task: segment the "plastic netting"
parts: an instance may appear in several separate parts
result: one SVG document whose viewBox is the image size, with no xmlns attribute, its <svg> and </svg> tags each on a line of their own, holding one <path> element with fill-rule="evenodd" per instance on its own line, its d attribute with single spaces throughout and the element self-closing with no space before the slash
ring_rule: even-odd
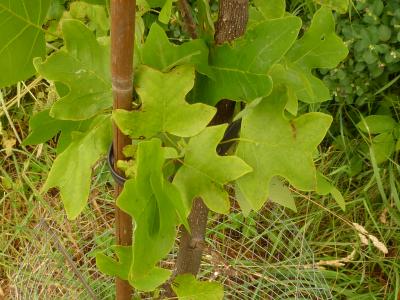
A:
<svg viewBox="0 0 400 300">
<path fill-rule="evenodd" d="M 244 218 L 240 212 L 234 210 L 228 215 L 211 215 L 209 222 L 206 245 L 200 276 L 202 280 L 217 280 L 224 284 L 225 299 L 332 299 L 329 287 L 319 269 L 315 267 L 313 252 L 310 248 L 303 233 L 293 221 L 286 214 L 282 208 L 269 204 L 258 213 L 253 213 L 250 218 Z M 113 244 L 113 205 L 109 200 L 102 203 L 91 203 L 90 208 L 82 217 L 73 222 L 66 220 L 63 213 L 58 213 L 59 217 L 54 217 L 54 211 L 49 218 L 45 213 L 37 225 L 30 229 L 33 237 L 32 241 L 21 250 L 23 259 L 18 263 L 19 267 L 12 276 L 12 287 L 13 299 L 114 299 L 114 280 L 98 271 L 95 264 L 95 253 Z M 176 248 L 163 263 L 163 266 L 174 266 Z M 137 294 L 140 299 L 154 299 L 155 295 Z"/>
</svg>

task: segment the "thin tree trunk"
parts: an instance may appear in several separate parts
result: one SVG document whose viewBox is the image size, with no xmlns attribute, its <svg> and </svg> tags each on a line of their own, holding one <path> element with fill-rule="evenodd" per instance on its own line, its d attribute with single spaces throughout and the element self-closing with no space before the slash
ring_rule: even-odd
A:
<svg viewBox="0 0 400 300">
<path fill-rule="evenodd" d="M 241 36 L 245 33 L 246 28 L 248 19 L 248 0 L 220 0 L 219 5 L 219 17 L 216 26 L 215 42 L 218 44 L 221 44 L 225 42 L 231 41 Z"/>
<path fill-rule="evenodd" d="M 196 276 L 199 271 L 205 242 L 205 237 L 208 213 L 208 209 L 200 198 L 196 198 L 193 203 L 192 210 L 189 217 L 189 224 L 192 232 L 191 236 L 183 226 L 181 226 L 180 233 L 180 242 L 177 260 L 176 264 L 175 275 L 190 273 Z M 219 15 L 216 28 L 215 40 L 216 44 L 221 44 L 227 41 L 231 41 L 244 34 L 246 28 L 248 17 L 248 0 L 220 0 L 219 9 Z M 217 114 L 209 125 L 214 125 L 231 122 L 234 110 L 235 103 L 228 100 L 222 100 L 217 105 Z M 223 156 L 226 153 L 218 153 Z"/>
<path fill-rule="evenodd" d="M 132 110 L 133 81 L 133 58 L 134 42 L 135 14 L 136 0 L 111 0 L 111 67 L 113 95 L 114 100 L 113 105 L 113 109 L 119 109 Z M 116 221 L 116 236 L 117 244 L 126 246 L 132 244 L 132 220 L 130 216 L 116 207 L 116 211 L 115 215 Z M 130 139 L 126 136 L 124 136 L 114 123 L 114 134 L 113 147 L 115 162 L 114 168 L 119 172 L 116 166 L 118 160 L 124 159 L 122 149 L 131 143 Z M 117 278 L 116 281 L 116 300 L 130 300 L 132 296 L 132 289 L 128 282 Z M 116 198 L 121 192 L 123 187 L 117 184 L 115 191 Z"/>
</svg>

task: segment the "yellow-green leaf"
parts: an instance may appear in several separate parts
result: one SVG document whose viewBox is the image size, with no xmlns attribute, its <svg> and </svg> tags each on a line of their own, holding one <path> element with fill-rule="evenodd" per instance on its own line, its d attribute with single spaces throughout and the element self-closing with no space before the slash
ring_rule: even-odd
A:
<svg viewBox="0 0 400 300">
<path fill-rule="evenodd" d="M 126 134 L 134 138 L 144 137 L 149 138 L 154 136 L 159 133 L 169 133 L 177 136 L 186 137 L 194 136 L 204 129 L 211 120 L 216 112 L 215 108 L 201 103 L 193 104 L 188 104 L 185 100 L 186 94 L 192 89 L 194 82 L 194 68 L 188 65 L 184 65 L 175 68 L 168 73 L 161 72 L 143 65 L 136 75 L 135 87 L 142 103 L 139 110 L 130 112 L 122 110 L 118 110 L 113 113 L 113 118 L 120 129 Z"/>
<path fill-rule="evenodd" d="M 332 9 L 333 10 L 335 10 L 342 14 L 347 12 L 349 3 L 349 0 L 313 0 L 317 3 L 323 6 L 325 6 Z"/>
<path fill-rule="evenodd" d="M 179 300 L 222 300 L 224 296 L 223 286 L 220 283 L 207 281 L 201 281 L 197 280 L 193 275 L 189 274 L 184 274 L 176 277 L 172 285 L 172 288 L 177 295 Z"/>
<path fill-rule="evenodd" d="M 73 135 L 71 144 L 57 157 L 53 164 L 47 179 L 42 190 L 46 191 L 53 187 L 59 187 L 61 196 L 67 215 L 68 219 L 75 219 L 81 212 L 85 208 L 90 191 L 90 187 L 92 168 L 99 158 L 106 153 L 111 142 L 111 124 L 109 116 L 99 116 L 93 120 L 91 126 L 85 133 L 77 132 Z"/>
<path fill-rule="evenodd" d="M 129 271 L 132 260 L 132 246 L 125 246 L 115 245 L 111 246 L 111 250 L 114 250 L 118 259 L 118 261 L 108 256 L 103 253 L 96 253 L 96 264 L 100 271 L 108 275 L 112 276 L 116 276 L 124 280 L 128 280 Z"/>
<path fill-rule="evenodd" d="M 183 201 L 177 188 L 163 178 L 162 170 L 166 154 L 159 139 L 151 139 L 153 140 L 140 142 L 137 151 L 137 171 L 135 179 L 128 180 L 125 184 L 123 191 L 117 200 L 117 205 L 123 210 L 132 216 L 135 221 L 134 241 L 132 249 L 132 261 L 128 277 L 130 284 L 139 290 L 152 291 L 167 280 L 172 272 L 155 265 L 168 254 L 174 245 L 176 234 L 176 227 L 186 220 L 189 210 Z"/>
<path fill-rule="evenodd" d="M 282 18 L 284 15 L 286 11 L 286 1 L 284 0 L 254 0 L 254 4 L 265 19 L 269 19 Z"/>
<path fill-rule="evenodd" d="M 62 31 L 64 36 L 66 47 L 49 56 L 43 63 L 41 59 L 35 59 L 35 65 L 39 73 L 47 79 L 60 82 L 69 88 L 69 92 L 55 103 L 51 110 L 51 116 L 58 119 L 69 120 L 82 120 L 90 118 L 103 110 L 112 106 L 112 93 L 110 69 L 110 60 L 109 45 L 105 45 L 99 44 L 94 35 L 83 23 L 75 20 L 65 20 L 62 24 Z"/>
<path fill-rule="evenodd" d="M 248 165 L 239 158 L 235 156 L 221 156 L 217 155 L 216 148 L 221 140 L 228 125 L 220 125 L 207 128 L 198 135 L 191 139 L 185 151 L 185 158 L 182 166 L 178 171 L 173 182 L 180 190 L 189 205 L 195 197 L 201 197 L 207 206 L 212 210 L 219 213 L 228 213 L 230 206 L 228 193 L 224 190 L 224 185 L 248 173 L 252 170 Z"/>
</svg>

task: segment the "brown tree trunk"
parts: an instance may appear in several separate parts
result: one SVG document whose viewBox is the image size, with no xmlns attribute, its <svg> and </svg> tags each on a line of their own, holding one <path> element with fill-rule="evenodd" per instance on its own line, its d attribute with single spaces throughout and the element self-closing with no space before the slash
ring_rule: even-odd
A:
<svg viewBox="0 0 400 300">
<path fill-rule="evenodd" d="M 199 271 L 205 242 L 205 237 L 208 213 L 208 209 L 200 198 L 194 199 L 191 212 L 189 218 L 189 224 L 192 232 L 191 236 L 183 226 L 181 226 L 180 233 L 180 242 L 176 266 L 175 275 L 190 273 L 196 276 Z M 248 17 L 248 0 L 220 0 L 219 9 L 219 15 L 216 27 L 215 41 L 217 45 L 229 41 L 231 41 L 244 34 L 246 28 Z M 235 103 L 228 100 L 222 100 L 217 105 L 217 114 L 209 125 L 216 125 L 232 121 Z M 223 156 L 226 153 L 218 153 Z"/>
<path fill-rule="evenodd" d="M 248 0 L 220 0 L 219 5 L 219 17 L 216 26 L 215 42 L 218 44 L 221 44 L 225 42 L 231 41 L 241 36 L 245 33 L 246 28 L 248 19 Z"/>
<path fill-rule="evenodd" d="M 111 0 L 111 67 L 113 95 L 114 100 L 113 105 L 113 109 L 119 109 L 132 110 L 133 81 L 133 57 L 134 43 L 135 21 L 135 14 L 136 0 Z M 116 207 L 116 211 L 115 215 L 116 221 L 116 240 L 117 244 L 126 246 L 132 244 L 132 220 L 130 216 Z M 130 139 L 121 132 L 114 123 L 114 138 L 113 142 L 114 160 L 114 169 L 118 171 L 116 164 L 118 160 L 124 159 L 122 149 L 131 143 Z M 132 297 L 132 289 L 129 282 L 116 278 L 116 300 L 130 300 Z M 116 197 L 120 194 L 123 187 L 117 184 L 115 191 Z"/>
</svg>

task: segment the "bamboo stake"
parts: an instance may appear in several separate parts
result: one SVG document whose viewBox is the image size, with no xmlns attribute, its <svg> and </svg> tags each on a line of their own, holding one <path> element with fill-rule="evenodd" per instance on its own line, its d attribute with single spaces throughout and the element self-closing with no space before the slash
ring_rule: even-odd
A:
<svg viewBox="0 0 400 300">
<path fill-rule="evenodd" d="M 119 109 L 132 110 L 133 81 L 133 59 L 134 43 L 135 21 L 135 14 L 136 0 L 111 0 L 111 67 L 113 95 L 114 100 L 113 105 L 113 109 Z M 117 244 L 126 246 L 132 244 L 132 221 L 129 215 L 128 215 L 116 207 L 116 232 Z M 124 158 L 122 151 L 125 146 L 131 143 L 130 139 L 122 134 L 114 123 L 114 138 L 113 143 L 114 159 L 114 168 L 118 171 L 116 167 L 116 162 Z M 132 289 L 128 282 L 117 278 L 116 281 L 116 300 L 130 300 L 132 296 Z M 115 191 L 116 197 L 121 193 L 123 187 L 117 184 Z"/>
</svg>

